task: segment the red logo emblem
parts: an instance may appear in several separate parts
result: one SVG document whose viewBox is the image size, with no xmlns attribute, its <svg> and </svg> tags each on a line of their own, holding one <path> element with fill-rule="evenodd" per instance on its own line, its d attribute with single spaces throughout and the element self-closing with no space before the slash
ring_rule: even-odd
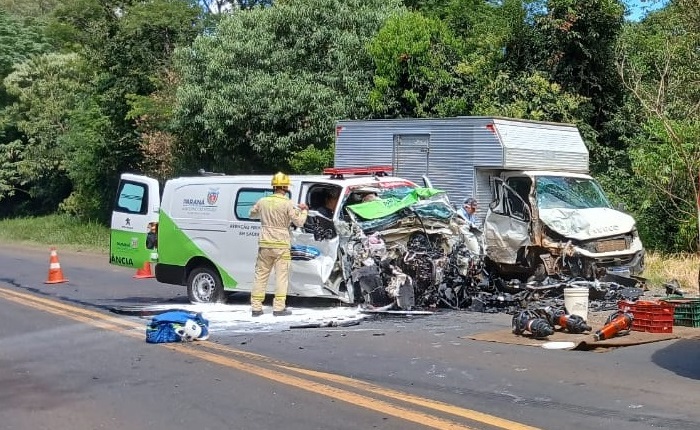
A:
<svg viewBox="0 0 700 430">
<path fill-rule="evenodd" d="M 210 190 L 207 195 L 207 201 L 209 205 L 215 205 L 218 199 L 219 194 L 219 190 Z"/>
</svg>

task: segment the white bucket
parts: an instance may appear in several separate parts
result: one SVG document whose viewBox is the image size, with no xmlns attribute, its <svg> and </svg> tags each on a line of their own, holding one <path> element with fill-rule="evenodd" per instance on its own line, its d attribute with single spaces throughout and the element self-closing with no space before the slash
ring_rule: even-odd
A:
<svg viewBox="0 0 700 430">
<path fill-rule="evenodd" d="M 568 314 L 578 315 L 587 321 L 589 298 L 589 288 L 581 288 L 572 287 L 568 288 L 564 288 L 564 297 L 565 307 Z"/>
</svg>

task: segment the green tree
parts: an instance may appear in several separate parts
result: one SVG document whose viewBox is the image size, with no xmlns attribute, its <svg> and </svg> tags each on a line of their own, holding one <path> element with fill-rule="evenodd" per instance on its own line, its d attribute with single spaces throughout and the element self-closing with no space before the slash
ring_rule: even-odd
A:
<svg viewBox="0 0 700 430">
<path fill-rule="evenodd" d="M 129 108 L 125 119 L 133 121 L 139 137 L 140 162 L 134 165 L 143 172 L 163 180 L 175 174 L 177 157 L 176 142 L 177 137 L 172 131 L 172 115 L 179 81 L 172 65 L 174 51 L 177 46 L 189 46 L 196 36 L 202 32 L 207 22 L 198 4 L 190 1 L 155 0 L 132 6 L 119 27 L 124 38 L 133 42 L 140 49 L 134 50 L 134 57 L 128 61 L 136 63 L 132 68 L 138 67 L 151 85 L 150 89 L 125 95 Z"/>
<path fill-rule="evenodd" d="M 317 174 L 322 171 L 323 168 L 333 166 L 334 158 L 332 147 L 321 149 L 316 148 L 312 145 L 310 145 L 291 156 L 289 160 L 289 164 L 293 172 L 300 174 Z"/>
<path fill-rule="evenodd" d="M 529 74 L 537 72 L 561 86 L 562 91 L 586 98 L 578 110 L 579 124 L 587 129 L 585 134 L 591 157 L 591 169 L 598 176 L 624 171 L 629 164 L 624 143 L 620 138 L 626 129 L 616 128 L 621 125 L 614 121 L 623 103 L 624 90 L 616 70 L 614 56 L 615 43 L 621 32 L 624 21 L 625 7 L 621 0 L 528 0 L 522 2 L 523 24 L 514 26 L 512 37 L 506 42 L 506 67 L 512 75 L 522 72 Z M 619 183 L 621 178 L 612 178 L 612 183 Z M 611 154 L 616 164 L 610 165 Z"/>
<path fill-rule="evenodd" d="M 372 61 L 365 46 L 388 16 L 399 10 L 400 2 L 379 0 L 299 0 L 276 3 L 271 7 L 240 11 L 224 17 L 214 33 L 201 36 L 189 48 L 179 49 L 177 73 L 181 76 L 176 113 L 178 135 L 184 139 L 180 148 L 192 171 L 199 167 L 232 173 L 273 171 L 288 168 L 292 155 L 311 145 L 318 150 L 330 151 L 335 122 L 338 118 L 361 117 L 368 111 L 367 99 L 371 86 Z"/>
<path fill-rule="evenodd" d="M 564 92 L 559 84 L 551 82 L 543 74 L 535 73 L 531 75 L 523 74 L 515 76 L 502 72 L 485 88 L 480 99 L 475 108 L 475 113 L 479 115 L 492 115 L 553 122 L 576 123 L 580 121 L 578 112 L 580 105 L 586 101 L 583 97 Z"/>
<path fill-rule="evenodd" d="M 22 136 L 5 147 L 10 154 L 10 165 L 4 166 L 17 183 L 21 186 L 36 200 L 43 202 L 45 208 L 50 210 L 56 207 L 69 191 L 65 161 L 69 157 L 64 148 L 57 144 L 62 134 L 68 130 L 70 114 L 86 91 L 86 81 L 83 64 L 76 54 L 51 54 L 35 57 L 17 66 L 15 71 L 3 81 L 8 94 L 16 100 L 13 105 L 5 109 L 5 119 L 16 126 Z"/>
<path fill-rule="evenodd" d="M 106 138 L 109 134 L 108 130 L 111 124 L 109 118 L 102 114 L 99 104 L 94 96 L 83 97 L 70 114 L 69 121 L 70 126 L 59 138 L 58 145 L 63 148 L 69 156 L 65 159 L 65 168 L 72 185 L 70 195 L 60 203 L 59 209 L 63 211 L 85 219 L 105 220 L 114 194 L 114 190 L 105 186 L 105 179 L 115 177 L 121 172 L 115 168 L 112 162 L 113 153 L 110 143 Z"/>
<path fill-rule="evenodd" d="M 19 167 L 24 161 L 23 133 L 18 127 L 9 110 L 16 101 L 16 97 L 7 92 L 4 80 L 13 70 L 14 66 L 22 63 L 31 57 L 46 51 L 48 47 L 43 38 L 40 29 L 33 25 L 24 23 L 0 9 L 0 201 L 3 201 L 4 213 L 10 212 L 8 199 L 12 198 L 15 202 L 26 202 L 28 194 L 28 181 L 20 175 Z"/>
<path fill-rule="evenodd" d="M 48 17 L 61 0 L 37 0 L 33 1 L 15 0 L 0 0 L 0 11 L 4 11 L 9 14 L 21 20 L 36 21 L 41 21 Z"/>
<path fill-rule="evenodd" d="M 554 82 L 559 83 L 565 91 L 578 94 L 588 99 L 591 107 L 588 120 L 593 127 L 598 129 L 611 118 L 622 103 L 622 88 L 615 67 L 614 49 L 624 21 L 625 7 L 621 0 L 539 0 L 527 2 L 525 20 L 531 22 L 531 30 L 521 29 L 508 44 L 507 55 L 511 70 L 547 72 Z"/>
<path fill-rule="evenodd" d="M 70 127 L 63 128 L 54 140 L 61 146 L 59 154 L 70 154 L 72 158 L 62 161 L 73 188 L 72 197 L 61 206 L 79 215 L 106 219 L 119 172 L 125 171 L 142 171 L 166 175 L 172 173 L 170 119 L 177 80 L 172 71 L 172 57 L 176 46 L 189 44 L 202 30 L 205 22 L 203 9 L 196 1 L 184 0 L 115 1 L 91 0 L 68 0 L 55 9 L 47 25 L 47 33 L 51 35 L 55 48 L 65 52 L 73 52 L 81 58 L 91 60 L 84 62 L 90 70 L 89 93 L 67 113 Z"/>
<path fill-rule="evenodd" d="M 370 95 L 370 102 L 374 116 L 385 117 L 414 117 L 451 116 L 464 113 L 467 105 L 463 91 L 462 81 L 457 72 L 460 58 L 460 44 L 443 22 L 432 18 L 427 18 L 417 12 L 407 12 L 389 19 L 368 46 L 375 65 L 374 88 Z"/>
<path fill-rule="evenodd" d="M 637 110 L 641 123 L 640 131 L 630 139 L 632 165 L 646 189 L 655 191 L 644 193 L 642 208 L 650 219 L 657 221 L 648 228 L 658 228 L 662 232 L 658 245 L 670 250 L 698 249 L 697 241 L 700 236 L 700 128 L 700 16 L 696 1 L 676 0 L 663 10 L 653 13 L 640 23 L 630 24 L 619 44 L 618 67 L 621 78 L 631 95 L 630 102 Z"/>
</svg>

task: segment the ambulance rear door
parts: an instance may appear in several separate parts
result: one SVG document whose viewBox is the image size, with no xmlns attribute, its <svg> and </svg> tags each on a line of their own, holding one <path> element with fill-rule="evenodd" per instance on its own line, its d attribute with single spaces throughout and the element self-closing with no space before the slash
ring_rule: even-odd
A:
<svg viewBox="0 0 700 430">
<path fill-rule="evenodd" d="M 144 176 L 126 173 L 121 175 L 111 217 L 110 246 L 110 263 L 115 265 L 136 268 L 142 268 L 145 262 L 151 261 L 152 254 L 156 256 L 156 250 L 146 248 L 146 241 L 150 228 L 151 223 L 158 223 L 160 206 L 160 193 L 159 182 L 155 179 Z"/>
</svg>

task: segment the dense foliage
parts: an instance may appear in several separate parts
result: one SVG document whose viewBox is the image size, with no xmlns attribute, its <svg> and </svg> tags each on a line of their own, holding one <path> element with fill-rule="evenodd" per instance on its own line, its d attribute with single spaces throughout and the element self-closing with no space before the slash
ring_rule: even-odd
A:
<svg viewBox="0 0 700 430">
<path fill-rule="evenodd" d="M 624 203 L 636 217 L 647 247 L 667 251 L 697 250 L 700 155 L 700 14 L 696 0 L 668 0 L 640 20 L 630 20 L 624 0 L 276 0 L 231 2 L 227 0 L 45 0 L 38 2 L 0 0 L 0 217 L 62 212 L 106 223 L 119 172 L 140 172 L 162 179 L 203 169 L 231 173 L 287 171 L 298 173 L 313 172 L 333 162 L 334 122 L 339 119 L 489 115 L 577 123 L 591 152 L 592 171 L 616 203 Z"/>
</svg>

